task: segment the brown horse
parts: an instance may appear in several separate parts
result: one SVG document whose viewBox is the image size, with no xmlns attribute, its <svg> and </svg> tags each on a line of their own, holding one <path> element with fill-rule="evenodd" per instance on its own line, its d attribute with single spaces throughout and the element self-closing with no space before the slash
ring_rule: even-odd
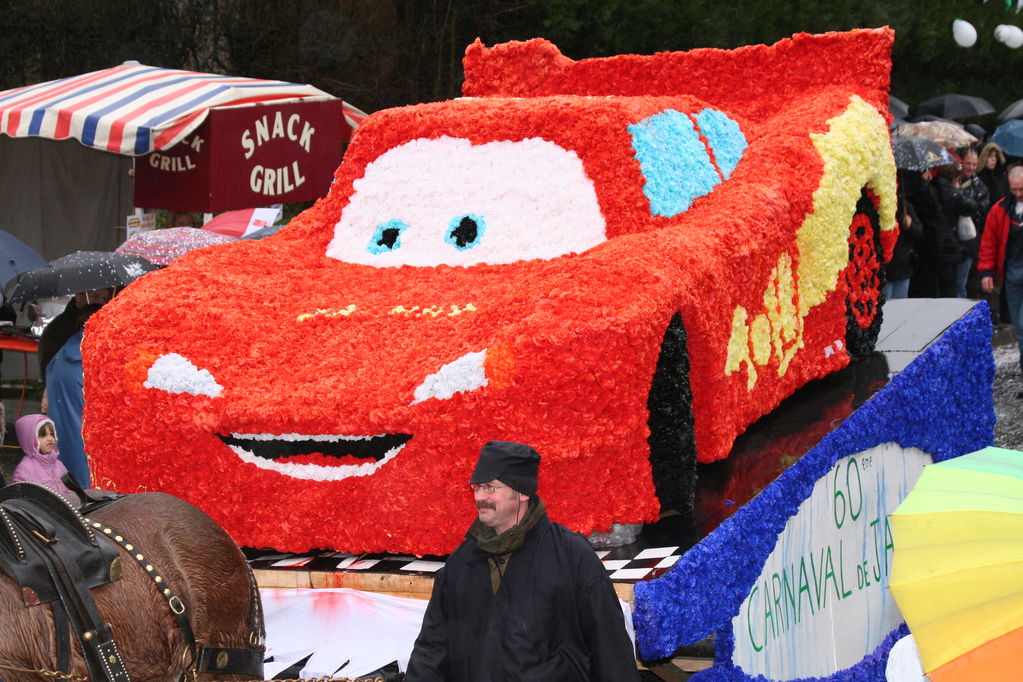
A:
<svg viewBox="0 0 1023 682">
<path fill-rule="evenodd" d="M 195 506 L 163 493 L 142 493 L 123 497 L 86 515 L 88 526 L 116 541 L 122 577 L 91 591 L 102 620 L 109 624 L 129 677 L 134 681 L 222 680 L 262 678 L 263 625 L 258 593 L 242 553 L 227 533 Z M 9 682 L 51 679 L 58 663 L 53 609 L 63 608 L 56 602 L 27 606 L 25 594 L 16 581 L 0 573 L 0 678 Z M 213 656 L 207 669 L 230 668 L 227 651 L 244 653 L 249 660 L 258 660 L 258 668 L 242 673 L 196 673 L 197 658 Z M 82 681 L 90 677 L 77 637 L 71 637 L 70 675 Z M 195 647 L 190 647 L 185 629 L 194 632 Z M 183 609 L 186 625 L 174 612 Z M 169 600 L 168 594 L 176 595 L 180 601 Z"/>
</svg>

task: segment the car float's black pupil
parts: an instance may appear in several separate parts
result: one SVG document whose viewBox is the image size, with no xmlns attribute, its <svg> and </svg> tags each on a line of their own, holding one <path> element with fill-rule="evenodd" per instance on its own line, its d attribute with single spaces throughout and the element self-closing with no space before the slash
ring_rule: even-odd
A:
<svg viewBox="0 0 1023 682">
<path fill-rule="evenodd" d="M 455 241 L 456 247 L 463 248 L 477 240 L 478 234 L 478 227 L 476 221 L 472 218 L 467 216 L 462 218 L 457 227 L 452 231 L 451 236 Z"/>
<path fill-rule="evenodd" d="M 380 239 L 377 242 L 378 245 L 383 246 L 389 249 L 393 248 L 399 236 L 400 230 L 396 228 L 387 228 L 382 230 Z"/>
</svg>

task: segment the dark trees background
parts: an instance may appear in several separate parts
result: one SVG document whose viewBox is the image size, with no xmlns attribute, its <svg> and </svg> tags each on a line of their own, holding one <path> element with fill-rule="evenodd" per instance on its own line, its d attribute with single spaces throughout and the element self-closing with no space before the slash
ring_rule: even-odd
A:
<svg viewBox="0 0 1023 682">
<path fill-rule="evenodd" d="M 148 64 L 311 83 L 368 111 L 410 103 L 455 97 L 460 93 L 461 58 L 466 46 L 478 36 L 487 44 L 543 36 L 557 44 L 565 55 L 576 58 L 773 42 L 800 31 L 814 32 L 887 25 L 897 29 L 892 92 L 911 103 L 948 91 L 984 96 L 1000 108 L 1023 96 L 1019 75 L 1023 64 L 1023 50 L 1013 50 L 993 40 L 993 30 L 999 23 L 1021 24 L 1023 17 L 1001 0 L 482 0 L 136 0 L 0 0 L 0 16 L 6 29 L 0 35 L 0 90 L 112 66 L 130 58 Z M 956 16 L 972 22 L 979 32 L 978 43 L 968 50 L 955 45 L 950 28 Z"/>
</svg>

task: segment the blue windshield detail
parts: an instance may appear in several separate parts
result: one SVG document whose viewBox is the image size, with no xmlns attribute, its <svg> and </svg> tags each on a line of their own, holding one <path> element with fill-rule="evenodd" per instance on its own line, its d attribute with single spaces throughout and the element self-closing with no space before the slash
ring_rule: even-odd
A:
<svg viewBox="0 0 1023 682">
<path fill-rule="evenodd" d="M 736 122 L 720 111 L 709 109 L 704 109 L 696 117 L 697 123 L 703 136 L 707 139 L 713 151 L 718 167 L 724 178 L 728 179 L 742 157 L 747 146 L 747 140 Z"/>
<path fill-rule="evenodd" d="M 695 199 L 708 194 L 720 183 L 720 177 L 691 120 L 686 114 L 673 110 L 666 110 L 627 127 L 632 136 L 632 145 L 645 179 L 643 191 L 650 203 L 650 210 L 653 215 L 669 217 L 685 212 Z"/>
</svg>

